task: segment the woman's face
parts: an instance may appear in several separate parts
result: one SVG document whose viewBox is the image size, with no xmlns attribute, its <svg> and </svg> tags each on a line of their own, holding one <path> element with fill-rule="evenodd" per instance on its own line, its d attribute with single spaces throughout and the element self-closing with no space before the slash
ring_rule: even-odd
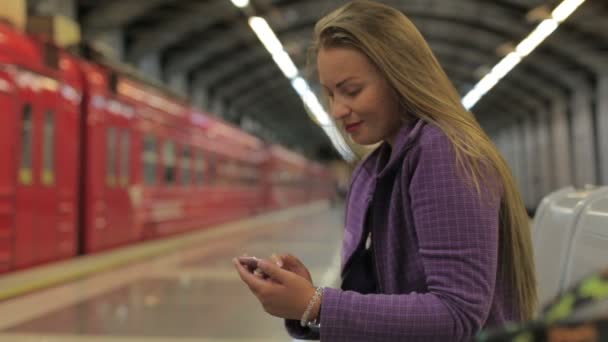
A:
<svg viewBox="0 0 608 342">
<path fill-rule="evenodd" d="M 329 99 L 330 111 L 337 124 L 342 126 L 355 142 L 363 145 L 374 144 L 381 141 L 386 141 L 392 145 L 401 125 L 400 111 L 396 93 L 389 85 L 386 80 L 364 54 L 355 49 L 345 48 L 324 48 L 319 51 L 317 59 L 320 82 Z"/>
</svg>

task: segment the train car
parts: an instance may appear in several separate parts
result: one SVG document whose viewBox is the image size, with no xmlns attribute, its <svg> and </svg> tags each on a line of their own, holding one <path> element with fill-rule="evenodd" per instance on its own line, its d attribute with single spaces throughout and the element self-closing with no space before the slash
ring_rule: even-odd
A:
<svg viewBox="0 0 608 342">
<path fill-rule="evenodd" d="M 308 185 L 306 174 L 308 161 L 303 157 L 278 145 L 270 146 L 269 152 L 270 153 L 268 170 L 269 178 L 269 207 L 272 209 L 278 209 L 303 203 L 310 197 L 311 189 Z"/>
<path fill-rule="evenodd" d="M 50 43 L 43 37 L 36 38 L 24 34 L 7 23 L 0 23 L 0 100 L 4 113 L 0 127 L 0 194 L 0 273 L 84 254 L 93 253 L 204 227 L 261 212 L 300 204 L 323 197 L 320 187 L 322 172 L 311 167 L 308 160 L 279 146 L 270 146 L 220 119 L 193 109 L 187 102 L 169 94 L 165 89 L 148 83 L 119 68 L 97 61 L 77 57 Z M 310 186 L 313 177 L 316 185 Z"/>
<path fill-rule="evenodd" d="M 311 190 L 309 201 L 316 201 L 326 199 L 332 200 L 333 201 L 337 199 L 337 180 L 330 170 L 318 163 L 313 162 L 308 164 L 308 171 L 306 179 Z"/>
<path fill-rule="evenodd" d="M 87 137 L 85 175 L 86 182 L 84 231 L 85 237 L 84 252 L 89 253 L 139 241 L 182 232 L 245 216 L 255 212 L 262 196 L 259 168 L 265 157 L 262 142 L 225 123 L 194 110 L 158 89 L 132 79 L 104 66 L 86 63 L 83 67 L 87 82 L 86 101 L 88 119 L 83 131 Z"/>
<path fill-rule="evenodd" d="M 0 271 L 22 268 L 75 255 L 77 242 L 78 172 L 79 138 L 77 134 L 80 117 L 80 81 L 74 58 L 62 52 L 51 45 L 31 38 L 19 32 L 5 22 L 0 24 L 0 98 L 4 112 L 0 133 L 2 149 L 0 156 L 0 188 Z"/>
<path fill-rule="evenodd" d="M 202 203 L 196 212 L 204 212 L 206 207 L 208 217 L 216 216 L 215 222 L 247 216 L 262 211 L 264 207 L 264 194 L 265 180 L 264 170 L 268 155 L 264 143 L 260 140 L 239 130 L 232 126 L 218 119 L 207 116 L 207 128 L 204 134 L 198 134 L 200 141 L 200 146 L 206 146 L 215 156 L 213 161 L 214 173 L 210 183 L 204 194 L 198 193 L 197 198 L 208 199 L 208 203 Z"/>
</svg>

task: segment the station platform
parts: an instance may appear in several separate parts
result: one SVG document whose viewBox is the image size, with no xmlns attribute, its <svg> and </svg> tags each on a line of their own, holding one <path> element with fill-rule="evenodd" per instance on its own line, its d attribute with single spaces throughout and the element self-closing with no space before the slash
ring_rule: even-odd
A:
<svg viewBox="0 0 608 342">
<path fill-rule="evenodd" d="M 282 320 L 267 315 L 254 297 L 240 280 L 232 264 L 232 258 L 244 254 L 266 257 L 274 253 L 291 253 L 299 257 L 310 269 L 316 284 L 334 287 L 339 276 L 339 259 L 343 225 L 343 206 L 331 207 L 326 201 L 313 204 L 258 216 L 159 241 L 155 241 L 8 275 L 0 276 L 0 341 L 21 342 L 102 342 L 225 341 L 292 341 L 284 330 Z"/>
</svg>

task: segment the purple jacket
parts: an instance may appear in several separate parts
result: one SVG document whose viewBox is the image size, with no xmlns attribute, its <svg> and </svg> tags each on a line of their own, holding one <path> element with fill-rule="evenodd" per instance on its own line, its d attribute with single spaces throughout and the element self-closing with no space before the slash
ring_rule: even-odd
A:
<svg viewBox="0 0 608 342">
<path fill-rule="evenodd" d="M 351 341 L 426 341 L 470 341 L 480 329 L 514 320 L 518 317 L 516 306 L 505 279 L 497 279 L 499 199 L 480 201 L 475 189 L 456 173 L 455 155 L 449 140 L 439 128 L 419 120 L 413 124 L 402 128 L 396 140 L 394 154 L 386 143 L 371 154 L 354 172 L 346 212 L 346 229 L 343 243 L 342 274 L 349 265 L 349 261 L 363 236 L 366 216 L 372 207 L 370 219 L 376 272 L 380 294 L 363 295 L 355 292 L 326 288 L 322 299 L 320 336 L 322 342 Z M 287 326 L 291 335 L 298 338 L 312 337 L 310 333 L 288 322 Z M 485 180 L 487 185 L 500 187 L 495 174 L 488 174 Z"/>
</svg>

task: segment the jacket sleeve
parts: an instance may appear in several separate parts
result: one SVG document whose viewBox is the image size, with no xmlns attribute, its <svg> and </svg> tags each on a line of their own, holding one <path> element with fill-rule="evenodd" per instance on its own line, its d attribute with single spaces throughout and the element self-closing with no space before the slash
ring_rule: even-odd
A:
<svg viewBox="0 0 608 342">
<path fill-rule="evenodd" d="M 285 319 L 285 326 L 287 331 L 291 337 L 296 339 L 303 340 L 319 340 L 320 337 L 319 332 L 314 331 L 307 327 L 301 327 L 300 323 L 301 322 L 297 320 Z"/>
<path fill-rule="evenodd" d="M 483 325 L 489 314 L 494 294 L 497 267 L 500 194 L 490 188 L 500 189 L 497 177 L 492 173 L 487 172 L 484 183 L 491 186 L 481 188 L 481 199 L 473 186 L 456 173 L 455 155 L 447 137 L 441 133 L 421 136 L 419 144 L 409 151 L 411 160 L 409 176 L 409 195 L 415 230 L 418 241 L 418 252 L 422 259 L 428 292 L 390 295 L 384 294 L 363 295 L 358 293 L 326 288 L 322 301 L 323 313 L 321 317 L 321 340 L 325 342 L 344 341 L 470 341 Z"/>
</svg>

